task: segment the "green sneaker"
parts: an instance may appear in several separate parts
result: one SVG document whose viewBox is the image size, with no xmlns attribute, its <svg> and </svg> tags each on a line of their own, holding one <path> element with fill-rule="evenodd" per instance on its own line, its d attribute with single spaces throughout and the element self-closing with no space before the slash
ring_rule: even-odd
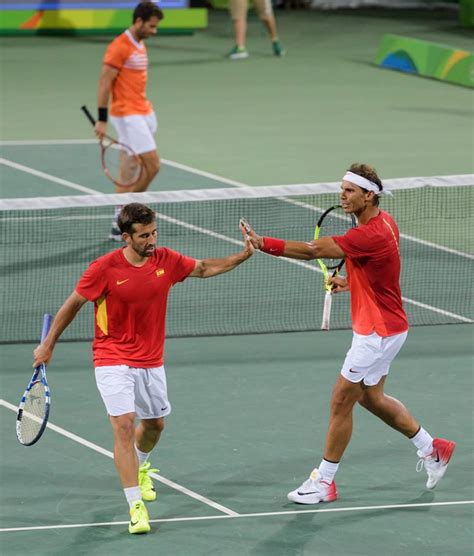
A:
<svg viewBox="0 0 474 556">
<path fill-rule="evenodd" d="M 230 59 L 234 60 L 241 59 L 245 59 L 249 57 L 249 53 L 248 52 L 245 48 L 240 48 L 242 47 L 235 46 L 229 53 L 227 56 Z"/>
<path fill-rule="evenodd" d="M 279 57 L 283 57 L 286 53 L 286 52 L 282 47 L 279 41 L 277 40 L 272 42 L 272 49 L 275 56 Z"/>
<path fill-rule="evenodd" d="M 139 468 L 139 472 L 138 479 L 141 492 L 143 500 L 147 501 L 147 502 L 155 500 L 157 495 L 151 477 L 150 479 L 149 473 L 156 473 L 160 471 L 157 469 L 150 469 L 151 464 L 148 461 Z"/>
<path fill-rule="evenodd" d="M 129 534 L 137 534 L 148 533 L 151 529 L 149 521 L 149 516 L 147 510 L 143 501 L 137 501 L 134 505 L 130 510 Z"/>
</svg>

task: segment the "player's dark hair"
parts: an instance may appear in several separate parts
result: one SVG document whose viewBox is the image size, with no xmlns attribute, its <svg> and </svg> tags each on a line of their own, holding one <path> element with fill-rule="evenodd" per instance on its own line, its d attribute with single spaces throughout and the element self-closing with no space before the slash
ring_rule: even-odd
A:
<svg viewBox="0 0 474 556">
<path fill-rule="evenodd" d="M 154 211 L 145 205 L 138 203 L 131 203 L 123 206 L 118 217 L 118 226 L 122 234 L 123 232 L 132 235 L 134 231 L 133 226 L 135 224 L 139 224 L 148 225 L 157 219 Z"/>
<path fill-rule="evenodd" d="M 381 192 L 383 190 L 383 186 L 382 182 L 377 173 L 376 169 L 372 166 L 367 164 L 359 163 L 353 163 L 350 167 L 348 171 L 363 177 L 376 184 Z M 374 195 L 374 200 L 373 204 L 378 207 L 379 203 L 379 195 Z M 366 189 L 362 188 L 365 192 L 369 192 Z"/>
<path fill-rule="evenodd" d="M 149 20 L 153 17 L 157 17 L 159 21 L 160 20 L 164 19 L 164 14 L 162 10 L 153 2 L 149 1 L 143 1 L 138 4 L 134 9 L 132 22 L 135 23 L 138 18 L 142 19 L 143 23 Z"/>
</svg>

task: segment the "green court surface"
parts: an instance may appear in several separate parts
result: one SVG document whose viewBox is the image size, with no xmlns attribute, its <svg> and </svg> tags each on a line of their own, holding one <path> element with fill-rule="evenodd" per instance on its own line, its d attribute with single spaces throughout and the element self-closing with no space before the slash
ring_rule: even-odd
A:
<svg viewBox="0 0 474 556">
<path fill-rule="evenodd" d="M 388 32 L 441 42 L 469 50 L 471 42 L 469 31 L 460 27 L 455 14 L 447 12 L 365 11 L 359 12 L 278 12 L 278 20 L 281 39 L 288 53 L 282 60 L 272 57 L 269 42 L 259 22 L 251 18 L 248 39 L 250 59 L 234 63 L 224 57 L 234 43 L 227 13 L 211 12 L 209 29 L 190 37 L 160 36 L 148 43 L 150 66 L 148 90 L 159 120 L 158 142 L 162 157 L 252 185 L 316 182 L 339 179 L 351 162 L 363 160 L 374 164 L 384 178 L 424 175 L 459 174 L 471 172 L 473 147 L 472 125 L 473 107 L 471 90 L 465 88 L 383 69 L 373 64 L 380 40 Z M 0 39 L 2 50 L 2 140 L 89 138 L 91 133 L 89 124 L 80 111 L 80 105 L 95 106 L 95 94 L 102 56 L 110 37 L 19 37 Z M 154 188 L 167 186 L 158 180 Z"/>
<path fill-rule="evenodd" d="M 60 342 L 48 373 L 52 394 L 52 426 L 32 449 L 19 446 L 15 436 L 15 409 L 30 373 L 32 344 L 0 345 L 1 425 L 2 430 L 0 551 L 6 555 L 86 555 L 165 554 L 169 556 L 431 555 L 463 555 L 472 553 L 473 482 L 472 327 L 467 324 L 414 327 L 388 381 L 388 392 L 400 398 L 431 433 L 459 443 L 446 476 L 434 492 L 425 491 L 425 475 L 414 470 L 418 459 L 412 444 L 361 409 L 356 409 L 354 435 L 337 476 L 339 500 L 309 508 L 288 503 L 285 494 L 301 483 L 320 460 L 332 386 L 350 342 L 349 330 L 167 340 L 166 366 L 173 411 L 152 463 L 161 470 L 158 502 L 148 505 L 153 523 L 152 534 L 134 539 L 126 532 L 127 508 L 112 461 L 112 434 L 93 378 L 89 343 Z M 327 12 L 289 11 L 277 13 L 281 39 L 289 55 L 274 60 L 259 21 L 249 18 L 249 60 L 233 63 L 223 57 L 233 44 L 227 13 L 211 12 L 209 29 L 190 37 L 160 37 L 148 43 L 150 61 L 149 92 L 160 122 L 157 140 L 164 165 L 151 190 L 197 189 L 338 181 L 352 161 L 374 163 L 383 178 L 467 174 L 473 172 L 472 91 L 456 86 L 381 69 L 372 64 L 381 37 L 388 32 L 469 48 L 470 38 L 450 12 L 360 11 Z M 0 198 L 61 196 L 113 192 L 100 167 L 90 127 L 78 108 L 85 103 L 93 108 L 101 56 L 110 37 L 20 37 L 0 39 L 2 72 Z M 436 243 L 427 262 L 419 261 L 414 250 L 405 260 L 416 295 L 431 322 L 446 310 L 471 319 L 472 239 L 433 213 L 428 199 L 429 218 L 439 218 L 427 237 L 419 215 L 410 210 L 397 216 L 409 237 Z M 246 307 L 254 306 L 251 281 L 244 267 L 211 283 L 186 285 L 171 296 L 195 308 L 188 321 L 199 321 L 204 287 L 225 296 L 227 281 L 244 277 L 232 308 L 246 322 Z M 111 249 L 104 237 L 88 238 L 89 246 L 74 245 L 77 258 L 71 266 L 77 277 L 96 249 Z M 226 255 L 230 247 L 217 241 L 194 239 L 192 256 Z M 472 188 L 466 188 L 457 200 L 465 228 L 472 217 Z M 12 291 L 2 291 L 6 309 L 14 312 L 24 298 L 19 280 Z M 249 215 L 273 224 L 279 233 L 279 213 Z M 31 277 L 48 263 L 32 251 L 32 259 Z M 276 271 L 273 275 L 292 284 L 302 273 L 292 268 L 285 276 Z M 456 306 L 445 305 L 446 287 L 458 290 Z M 289 296 L 277 300 L 288 309 L 288 320 L 298 308 Z M 223 307 L 217 301 L 205 309 L 212 319 Z M 10 273 L 18 272 L 16 255 L 6 263 Z M 406 253 L 413 240 L 404 238 L 401 249 Z M 397 197 L 385 206 L 397 213 Z M 10 241 L 8 253 L 15 255 L 15 241 Z M 463 250 L 461 260 L 448 249 Z"/>
<path fill-rule="evenodd" d="M 135 550 L 177 555 L 381 554 L 468 554 L 472 545 L 472 378 L 469 368 L 469 345 L 473 338 L 469 326 L 456 325 L 413 329 L 402 352 L 393 365 L 386 391 L 402 399 L 428 430 L 459 443 L 447 475 L 434 491 L 426 491 L 424 473 L 416 474 L 416 453 L 411 443 L 360 408 L 356 410 L 353 438 L 338 475 L 339 500 L 318 506 L 296 506 L 286 501 L 286 493 L 300 483 L 319 460 L 326 429 L 329 394 L 351 336 L 349 332 L 227 337 L 215 342 L 206 339 L 168 340 L 167 371 L 173 411 L 161 443 L 151 462 L 161 469 L 161 476 L 178 484 L 177 489 L 158 483 L 158 501 L 148 504 L 154 524 L 151 535 L 132 539 L 125 530 L 126 506 L 111 459 L 95 449 L 111 450 L 111 433 L 94 383 L 88 344 L 61 343 L 48 372 L 53 404 L 50 422 L 79 437 L 76 441 L 50 429 L 33 449 L 18 445 L 14 432 L 14 412 L 0 405 L 2 428 L 2 529 L 2 541 L 9 555 L 25 554 L 34 545 L 34 554 L 128 554 Z M 14 405 L 24 385 L 24 373 L 17 362 L 29 362 L 32 346 L 1 346 L 3 400 Z M 181 486 L 207 498 L 201 502 L 179 490 Z M 33 527 L 46 528 L 22 531 L 16 528 Z M 225 509 L 220 511 L 211 504 L 221 504 Z"/>
</svg>

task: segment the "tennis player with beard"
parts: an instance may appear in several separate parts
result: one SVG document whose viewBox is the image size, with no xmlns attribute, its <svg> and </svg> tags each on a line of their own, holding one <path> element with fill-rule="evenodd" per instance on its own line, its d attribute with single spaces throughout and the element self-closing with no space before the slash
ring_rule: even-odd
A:
<svg viewBox="0 0 474 556">
<path fill-rule="evenodd" d="M 102 139 L 106 132 L 109 115 L 118 137 L 118 141 L 128 146 L 141 157 L 144 171 L 137 182 L 126 188 L 116 186 L 116 193 L 146 191 L 160 168 L 160 159 L 154 137 L 157 130 L 157 119 L 151 102 L 147 99 L 146 92 L 148 73 L 148 60 L 147 51 L 144 41 L 157 33 L 158 26 L 164 15 L 160 8 L 153 2 L 141 2 L 136 7 L 133 13 L 131 26 L 109 44 L 105 53 L 97 92 L 98 114 L 95 131 L 98 138 Z M 112 224 L 110 239 L 122 242 L 122 235 L 117 224 L 117 218 L 121 207 L 117 207 Z M 130 158 L 123 158 L 121 171 L 125 175 L 134 173 L 126 165 L 137 163 Z"/>
<path fill-rule="evenodd" d="M 157 247 L 156 215 L 150 208 L 138 203 L 131 203 L 123 207 L 119 215 L 118 224 L 126 245 L 95 260 L 81 277 L 75 289 L 55 316 L 48 336 L 34 351 L 34 366 L 51 359 L 56 342 L 84 304 L 89 300 L 95 304 L 95 335 L 93 343 L 93 357 L 97 385 L 107 410 L 114 434 L 114 453 L 115 463 L 130 509 L 130 534 L 149 532 L 150 528 L 148 513 L 143 501 L 153 501 L 157 496 L 149 474 L 153 471 L 148 460 L 149 454 L 158 442 L 171 407 L 168 397 L 165 370 L 163 365 L 167 300 L 171 287 L 189 277 L 208 278 L 229 272 L 252 256 L 254 249 L 245 231 L 241 226 L 245 243 L 242 251 L 222 258 L 196 260 L 165 247 Z M 135 416 L 141 420 L 135 428 Z"/>
</svg>

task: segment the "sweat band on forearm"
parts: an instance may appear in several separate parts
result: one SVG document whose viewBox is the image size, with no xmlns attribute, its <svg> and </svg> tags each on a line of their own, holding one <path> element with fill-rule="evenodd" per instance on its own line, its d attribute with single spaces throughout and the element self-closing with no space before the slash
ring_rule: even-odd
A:
<svg viewBox="0 0 474 556">
<path fill-rule="evenodd" d="M 281 239 L 274 238 L 268 237 L 263 237 L 263 244 L 260 250 L 268 254 L 275 256 L 279 256 L 283 255 L 285 247 L 285 241 Z"/>
<path fill-rule="evenodd" d="M 108 118 L 108 108 L 106 107 L 99 107 L 98 110 L 98 121 L 105 122 L 107 122 Z"/>
</svg>

